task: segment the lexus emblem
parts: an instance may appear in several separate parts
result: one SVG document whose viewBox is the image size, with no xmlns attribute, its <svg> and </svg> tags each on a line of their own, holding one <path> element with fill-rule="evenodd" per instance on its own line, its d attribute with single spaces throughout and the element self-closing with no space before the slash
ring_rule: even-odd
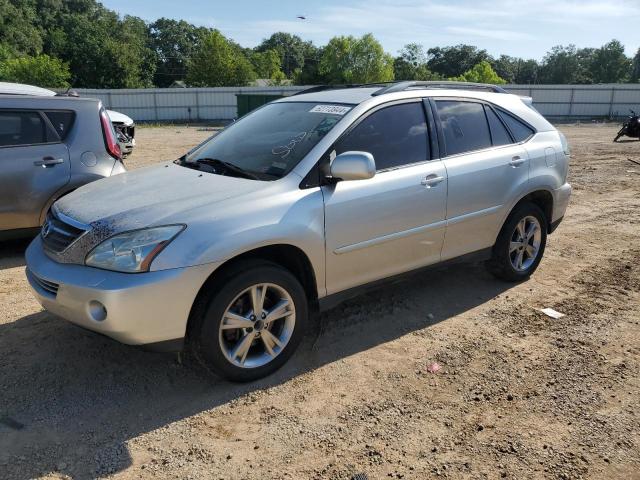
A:
<svg viewBox="0 0 640 480">
<path fill-rule="evenodd" d="M 49 222 L 47 220 L 43 225 L 41 232 L 41 234 L 42 238 L 46 238 L 50 233 L 51 229 L 51 226 Z"/>
</svg>

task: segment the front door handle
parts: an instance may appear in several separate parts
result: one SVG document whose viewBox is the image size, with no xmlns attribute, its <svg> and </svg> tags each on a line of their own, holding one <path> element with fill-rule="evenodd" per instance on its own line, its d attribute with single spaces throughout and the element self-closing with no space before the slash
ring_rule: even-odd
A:
<svg viewBox="0 0 640 480">
<path fill-rule="evenodd" d="M 522 158 L 519 156 L 514 156 L 510 162 L 509 163 L 513 168 L 518 167 L 525 163 L 526 160 Z"/>
<path fill-rule="evenodd" d="M 429 174 L 431 175 L 427 175 L 421 182 L 421 185 L 425 186 L 426 188 L 430 188 L 437 185 L 443 181 L 444 179 L 445 178 L 436 174 Z"/>
<path fill-rule="evenodd" d="M 50 166 L 55 166 L 55 165 L 64 163 L 64 159 L 61 158 L 45 157 L 41 160 L 33 162 L 35 166 L 40 166 L 44 168 L 46 168 Z"/>
</svg>

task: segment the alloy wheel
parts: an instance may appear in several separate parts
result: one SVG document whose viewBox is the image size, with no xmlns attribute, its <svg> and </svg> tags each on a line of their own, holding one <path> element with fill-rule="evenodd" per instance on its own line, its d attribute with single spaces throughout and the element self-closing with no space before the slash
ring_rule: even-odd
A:
<svg viewBox="0 0 640 480">
<path fill-rule="evenodd" d="M 226 309 L 219 327 L 219 340 L 222 351 L 229 362 L 238 367 L 245 368 L 256 368 L 266 365 L 279 355 L 285 348 L 293 333 L 296 319 L 295 306 L 291 296 L 285 289 L 278 285 L 270 283 L 261 283 L 249 287 L 236 296 Z"/>
<path fill-rule="evenodd" d="M 509 249 L 509 255 L 511 263 L 514 269 L 521 272 L 529 269 L 535 261 L 539 253 L 542 236 L 542 230 L 539 220 L 533 216 L 526 216 L 518 222 L 512 234 Z"/>
</svg>

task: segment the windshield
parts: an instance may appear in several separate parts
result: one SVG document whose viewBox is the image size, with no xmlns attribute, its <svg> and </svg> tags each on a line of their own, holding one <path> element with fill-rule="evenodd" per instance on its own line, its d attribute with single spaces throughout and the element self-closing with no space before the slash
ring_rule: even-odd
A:
<svg viewBox="0 0 640 480">
<path fill-rule="evenodd" d="M 248 115 L 180 159 L 177 164 L 217 174 L 264 180 L 275 180 L 283 177 L 295 167 L 302 159 L 338 122 L 352 107 L 347 105 L 321 104 L 309 102 L 271 103 Z"/>
</svg>

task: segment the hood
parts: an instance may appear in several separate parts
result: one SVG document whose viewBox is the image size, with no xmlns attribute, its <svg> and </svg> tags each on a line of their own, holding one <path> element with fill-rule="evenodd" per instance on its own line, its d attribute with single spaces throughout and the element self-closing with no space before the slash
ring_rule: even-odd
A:
<svg viewBox="0 0 640 480">
<path fill-rule="evenodd" d="M 168 163 L 124 173 L 87 184 L 56 202 L 56 210 L 77 221 L 86 224 L 98 224 L 112 231 L 123 231 L 157 225 L 176 223 L 189 223 L 189 212 L 207 205 L 215 212 L 215 203 L 263 189 L 271 183 L 240 178 L 216 175 Z"/>
<path fill-rule="evenodd" d="M 134 124 L 134 121 L 128 116 L 122 113 L 111 110 L 107 110 L 107 113 L 111 121 L 111 122 L 122 123 L 127 126 L 130 126 Z"/>
</svg>

